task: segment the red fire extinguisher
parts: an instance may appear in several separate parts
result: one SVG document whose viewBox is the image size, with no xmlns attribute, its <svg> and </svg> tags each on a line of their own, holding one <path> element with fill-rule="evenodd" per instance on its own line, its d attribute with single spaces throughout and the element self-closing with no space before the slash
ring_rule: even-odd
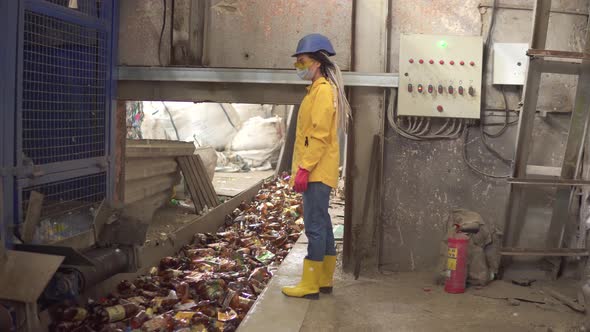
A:
<svg viewBox="0 0 590 332">
<path fill-rule="evenodd" d="M 467 258 L 469 241 L 469 237 L 465 234 L 459 231 L 459 225 L 455 225 L 456 229 L 455 234 L 448 238 L 447 277 L 445 284 L 445 292 L 450 293 L 457 294 L 465 292 L 467 273 Z"/>
</svg>

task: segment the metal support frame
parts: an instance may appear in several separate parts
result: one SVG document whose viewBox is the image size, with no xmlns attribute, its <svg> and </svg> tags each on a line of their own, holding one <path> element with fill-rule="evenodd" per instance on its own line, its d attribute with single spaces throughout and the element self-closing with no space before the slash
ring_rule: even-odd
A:
<svg viewBox="0 0 590 332">
<path fill-rule="evenodd" d="M 262 84 L 305 85 L 309 83 L 300 79 L 290 70 L 252 69 L 210 68 L 157 67 L 135 67 L 119 66 L 117 79 L 120 81 L 144 81 L 212 83 L 237 83 Z M 373 87 L 394 88 L 398 87 L 398 74 L 373 73 L 343 72 L 343 78 L 346 86 L 355 87 Z"/>
<path fill-rule="evenodd" d="M 0 168 L 10 168 L 14 167 L 14 153 L 12 143 L 14 140 L 14 118 L 15 114 L 14 110 L 16 103 L 16 75 L 17 53 L 16 47 L 0 47 L 0 75 L 2 79 L 0 83 L 0 142 Z M 9 226 L 13 223 L 15 210 L 14 205 L 14 181 L 12 176 L 0 174 L 4 193 L 3 209 L 0 215 L 0 233 L 2 233 L 6 245 L 10 248 L 12 245 L 12 236 L 9 232 Z M 18 33 L 18 17 L 20 1 L 2 1 L 0 4 L 0 12 L 5 14 L 0 22 L 0 38 L 4 45 L 16 45 Z"/>
<path fill-rule="evenodd" d="M 529 66 L 528 73 L 524 89 L 524 101 L 522 110 L 520 114 L 519 124 L 514 158 L 513 175 L 514 178 L 524 178 L 526 174 L 527 163 L 530 152 L 532 135 L 537 104 L 538 94 L 540 86 L 541 74 L 539 64 L 536 59 L 531 59 Z M 521 186 L 510 185 L 510 189 L 505 230 L 504 245 L 510 247 L 516 247 L 524 223 L 524 219 L 526 212 L 524 205 L 524 193 L 525 189 Z M 531 48 L 542 49 L 545 47 L 551 6 L 551 0 L 538 0 L 534 7 L 533 30 L 531 44 Z"/>
<path fill-rule="evenodd" d="M 590 25 L 589 23 L 586 34 L 584 56 L 580 65 L 580 74 L 578 78 L 578 82 L 574 107 L 571 118 L 570 125 L 564 158 L 561 170 L 561 179 L 576 179 L 580 170 L 581 157 L 580 157 L 587 133 L 590 116 L 590 97 L 587 95 L 590 90 L 590 57 L 586 57 L 590 49 Z M 561 247 L 567 222 L 570 221 L 570 206 L 572 192 L 573 188 L 558 188 L 556 195 L 556 201 L 554 205 L 551 222 L 547 235 L 547 244 L 552 247 Z"/>
<path fill-rule="evenodd" d="M 590 100 L 587 96 L 587 92 L 590 88 L 590 61 L 588 54 L 590 47 L 590 30 L 586 36 L 585 53 L 548 50 L 544 50 L 546 42 L 551 4 L 551 0 L 537 0 L 535 4 L 531 48 L 527 53 L 531 58 L 524 93 L 524 101 L 519 123 L 513 170 L 513 178 L 509 180 L 510 186 L 509 206 L 506 219 L 504 247 L 516 247 L 518 243 L 524 224 L 527 208 L 525 204 L 525 191 L 533 186 L 552 186 L 557 188 L 551 223 L 548 231 L 546 245 L 551 249 L 544 251 L 552 253 L 544 256 L 562 256 L 559 251 L 562 245 L 566 225 L 569 218 L 570 201 L 574 187 L 588 186 L 590 182 L 577 179 L 577 174 L 580 170 L 581 152 L 587 134 L 590 110 Z M 570 126 L 563 164 L 559 172 L 559 178 L 554 180 L 540 179 L 532 179 L 528 176 L 535 175 L 527 173 L 530 150 L 541 77 L 544 72 L 579 75 L 575 106 L 571 117 Z M 555 263 L 552 273 L 552 277 L 556 277 L 559 270 L 559 263 Z M 581 62 L 571 63 L 572 58 Z M 559 60 L 547 60 L 552 57 Z M 508 262 L 505 258 L 504 264 Z"/>
<path fill-rule="evenodd" d="M 579 187 L 586 186 L 586 187 L 590 186 L 590 181 L 586 181 L 570 179 L 565 179 L 561 178 L 561 179 L 552 180 L 540 179 L 508 179 L 508 183 L 515 185 L 530 185 L 543 186 L 564 187 Z"/>
<path fill-rule="evenodd" d="M 106 172 L 106 198 L 112 201 L 114 188 L 114 154 L 115 150 L 114 139 L 116 76 L 114 72 L 117 40 L 114 36 L 118 25 L 118 7 L 115 0 L 102 1 L 99 9 L 92 5 L 92 0 L 87 1 L 85 11 L 73 10 L 58 4 L 42 0 L 3 1 L 0 6 L 2 17 L 0 24 L 0 34 L 4 43 L 13 46 L 0 49 L 0 72 L 3 78 L 0 91 L 0 102 L 4 111 L 0 114 L 2 142 L 0 149 L 0 173 L 5 193 L 2 231 L 15 229 L 20 214 L 24 188 L 32 186 L 41 185 L 83 176 Z M 49 80 L 37 79 L 32 83 L 28 82 L 24 70 L 26 60 L 30 66 L 34 60 L 38 67 L 30 67 L 28 72 L 34 72 L 43 65 L 67 68 L 74 65 L 74 61 L 87 61 L 80 55 L 75 55 L 73 51 L 66 51 L 72 40 L 64 38 L 59 47 L 40 42 L 31 44 L 27 52 L 31 53 L 31 47 L 46 47 L 47 62 L 43 62 L 41 53 L 35 60 L 25 59 L 25 27 L 37 27 L 31 24 L 39 24 L 40 29 L 64 29 L 64 35 L 73 36 L 72 31 L 66 30 L 66 26 L 74 32 L 80 31 L 80 38 L 90 38 L 92 31 L 96 31 L 95 43 L 89 44 L 98 50 L 95 67 L 88 67 L 93 72 L 104 71 L 104 99 L 87 97 L 90 102 L 100 101 L 104 107 L 104 152 L 88 158 L 65 158 L 54 163 L 49 157 L 33 165 L 23 157 L 24 128 L 23 123 L 23 102 L 25 89 L 29 89 L 29 97 L 34 84 L 49 84 Z M 56 81 L 57 86 L 63 87 L 62 94 L 71 90 L 73 95 L 79 92 L 67 86 L 86 86 L 78 83 Z M 71 60 L 51 60 L 59 57 L 61 49 L 73 56 Z M 45 21 L 32 23 L 30 18 L 25 24 L 26 15 L 36 15 L 34 20 L 46 20 L 55 24 L 50 27 Z M 49 131 L 38 136 L 47 135 L 48 139 L 62 139 L 56 137 Z M 51 108 L 38 108 L 39 112 L 44 112 L 51 117 Z M 46 90 L 41 90 L 39 99 L 49 98 Z M 60 76 L 43 72 L 37 74 L 55 78 Z M 98 60 L 103 51 L 107 60 Z M 11 234 L 5 238 L 8 243 L 13 239 Z M 91 50 L 85 53 L 93 60 Z M 97 33 L 102 33 L 105 37 L 100 39 Z M 54 63 L 50 61 L 64 61 L 64 63 Z M 88 35 L 86 29 L 93 29 Z M 97 92 L 87 92 L 89 96 Z M 74 112 L 64 108 L 64 112 Z"/>
<path fill-rule="evenodd" d="M 109 31 L 111 35 L 110 42 L 110 51 L 107 77 L 109 81 L 110 92 L 107 103 L 109 106 L 108 113 L 110 116 L 108 119 L 107 148 L 107 163 L 108 167 L 107 180 L 108 182 L 106 199 L 109 204 L 114 204 L 116 196 L 115 192 L 117 179 L 116 168 L 117 134 L 117 101 L 116 97 L 117 91 L 117 66 L 119 19 L 119 4 L 117 0 L 112 0 L 112 6 L 110 6 L 110 22 Z M 124 164 L 124 159 L 120 161 Z"/>
</svg>

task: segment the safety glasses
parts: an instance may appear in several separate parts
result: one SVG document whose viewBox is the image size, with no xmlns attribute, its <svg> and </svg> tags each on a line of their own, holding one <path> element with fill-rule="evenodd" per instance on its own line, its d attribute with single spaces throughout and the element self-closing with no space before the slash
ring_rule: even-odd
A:
<svg viewBox="0 0 590 332">
<path fill-rule="evenodd" d="M 297 69 L 303 70 L 308 68 L 312 66 L 314 63 L 314 61 L 312 60 L 307 60 L 309 61 L 301 62 L 298 61 L 294 63 L 294 67 Z"/>
</svg>

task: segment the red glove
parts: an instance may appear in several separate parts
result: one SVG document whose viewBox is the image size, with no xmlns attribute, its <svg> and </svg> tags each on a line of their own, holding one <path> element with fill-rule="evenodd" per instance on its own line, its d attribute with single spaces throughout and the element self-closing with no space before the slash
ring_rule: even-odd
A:
<svg viewBox="0 0 590 332">
<path fill-rule="evenodd" d="M 310 172 L 307 170 L 300 167 L 299 168 L 295 176 L 294 189 L 295 191 L 301 193 L 305 192 L 307 189 L 309 177 Z"/>
</svg>

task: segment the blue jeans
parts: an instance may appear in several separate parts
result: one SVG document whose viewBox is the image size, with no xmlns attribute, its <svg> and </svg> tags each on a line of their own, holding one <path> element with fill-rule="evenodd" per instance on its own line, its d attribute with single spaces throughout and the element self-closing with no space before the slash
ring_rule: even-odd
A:
<svg viewBox="0 0 590 332">
<path fill-rule="evenodd" d="M 324 255 L 336 255 L 335 244 L 330 215 L 328 211 L 329 207 L 330 194 L 332 188 L 320 182 L 310 182 L 307 189 L 303 194 L 303 205 L 305 233 L 308 239 L 308 250 L 307 259 L 315 261 L 323 261 Z"/>
</svg>

